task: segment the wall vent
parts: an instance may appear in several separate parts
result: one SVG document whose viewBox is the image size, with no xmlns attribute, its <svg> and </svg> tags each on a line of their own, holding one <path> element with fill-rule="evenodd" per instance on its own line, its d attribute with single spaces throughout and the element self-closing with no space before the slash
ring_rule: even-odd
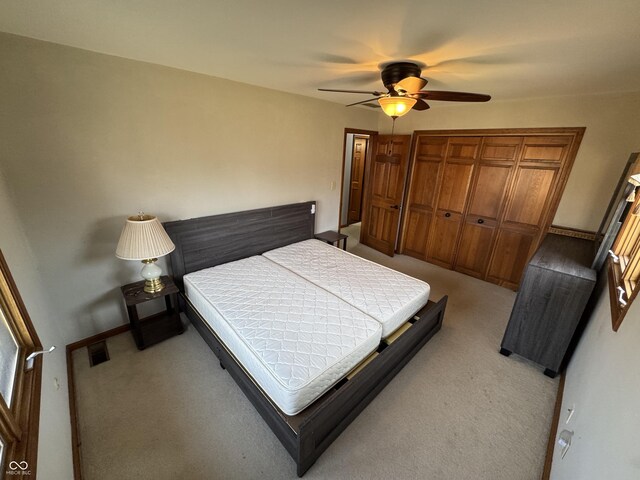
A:
<svg viewBox="0 0 640 480">
<path fill-rule="evenodd" d="M 107 347 L 106 341 L 105 340 L 88 345 L 87 347 L 89 358 L 90 367 L 93 367 L 97 365 L 105 362 L 110 359 Z"/>
</svg>

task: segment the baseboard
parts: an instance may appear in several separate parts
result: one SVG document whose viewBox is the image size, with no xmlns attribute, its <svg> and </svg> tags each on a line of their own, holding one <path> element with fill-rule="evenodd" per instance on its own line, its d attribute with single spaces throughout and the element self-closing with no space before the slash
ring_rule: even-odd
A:
<svg viewBox="0 0 640 480">
<path fill-rule="evenodd" d="M 67 351 L 73 351 L 79 348 L 85 347 L 91 344 L 104 340 L 108 338 L 130 330 L 130 324 L 124 324 L 119 326 L 101 333 L 92 336 L 78 341 L 73 343 L 66 346 Z"/>
<path fill-rule="evenodd" d="M 73 351 L 78 349 L 130 330 L 130 324 L 125 324 L 118 327 L 78 341 L 66 346 L 67 376 L 72 440 L 72 450 L 73 462 L 74 480 L 82 480 L 81 458 L 80 449 L 81 442 L 79 436 L 77 417 L 75 387 L 73 372 Z"/>
<path fill-rule="evenodd" d="M 591 241 L 595 241 L 597 234 L 595 231 L 577 229 L 570 227 L 565 227 L 556 225 L 552 225 L 549 229 L 549 233 L 583 239 Z"/>
<path fill-rule="evenodd" d="M 544 466 L 543 472 L 541 480 L 549 480 L 550 476 L 556 437 L 561 413 L 562 404 L 565 382 L 566 374 L 562 373 L 559 382 L 551 428 L 550 430 Z"/>
</svg>

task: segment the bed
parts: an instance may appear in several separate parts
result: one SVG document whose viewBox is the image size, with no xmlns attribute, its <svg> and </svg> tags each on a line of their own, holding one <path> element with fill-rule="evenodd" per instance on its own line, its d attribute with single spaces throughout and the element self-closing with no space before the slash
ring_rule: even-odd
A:
<svg viewBox="0 0 640 480">
<path fill-rule="evenodd" d="M 374 351 L 380 343 L 382 328 L 381 324 L 353 306 L 262 256 L 255 256 L 191 273 L 184 277 L 186 297 L 233 355 L 251 375 L 253 379 L 282 412 L 290 416 L 296 415 L 348 374 L 352 369 Z"/>
<path fill-rule="evenodd" d="M 171 261 L 174 278 L 182 293 L 181 305 L 192 323 L 297 463 L 297 475 L 301 477 L 332 442 L 440 328 L 446 304 L 446 296 L 437 302 L 428 301 L 429 289 L 425 283 L 313 240 L 315 220 L 315 201 L 166 223 L 165 229 L 176 245 Z M 349 274 L 355 270 L 364 274 L 361 280 Z"/>
</svg>

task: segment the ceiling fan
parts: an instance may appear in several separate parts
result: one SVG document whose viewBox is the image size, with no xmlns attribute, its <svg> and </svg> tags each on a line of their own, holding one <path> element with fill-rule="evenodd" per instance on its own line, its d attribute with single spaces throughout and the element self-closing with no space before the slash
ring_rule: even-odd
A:
<svg viewBox="0 0 640 480">
<path fill-rule="evenodd" d="M 381 72 L 381 79 L 388 92 L 353 90 L 325 89 L 320 87 L 319 91 L 365 94 L 373 95 L 375 97 L 362 101 L 353 103 L 346 106 L 365 104 L 372 106 L 369 102 L 377 100 L 385 113 L 394 119 L 407 113 L 412 109 L 422 111 L 430 108 L 425 100 L 468 102 L 485 102 L 491 99 L 491 95 L 461 92 L 421 90 L 429 81 L 421 77 L 421 67 L 413 62 L 395 62 L 386 65 Z"/>
</svg>

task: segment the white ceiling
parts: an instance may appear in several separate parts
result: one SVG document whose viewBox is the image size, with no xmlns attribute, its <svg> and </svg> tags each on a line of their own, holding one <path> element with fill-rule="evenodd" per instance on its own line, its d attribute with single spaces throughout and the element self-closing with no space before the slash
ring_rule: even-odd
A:
<svg viewBox="0 0 640 480">
<path fill-rule="evenodd" d="M 316 88 L 380 89 L 379 64 L 393 60 L 412 59 L 428 65 L 422 74 L 430 81 L 427 88 L 485 93 L 501 99 L 640 90 L 640 2 L 636 0 L 445 0 L 437 1 L 415 0 L 324 0 L 214 1 L 200 0 L 3 0 L 0 4 L 0 31 L 8 32 L 113 55 L 165 65 L 242 82 L 347 104 L 367 97 L 355 95 L 318 92 Z"/>
</svg>

